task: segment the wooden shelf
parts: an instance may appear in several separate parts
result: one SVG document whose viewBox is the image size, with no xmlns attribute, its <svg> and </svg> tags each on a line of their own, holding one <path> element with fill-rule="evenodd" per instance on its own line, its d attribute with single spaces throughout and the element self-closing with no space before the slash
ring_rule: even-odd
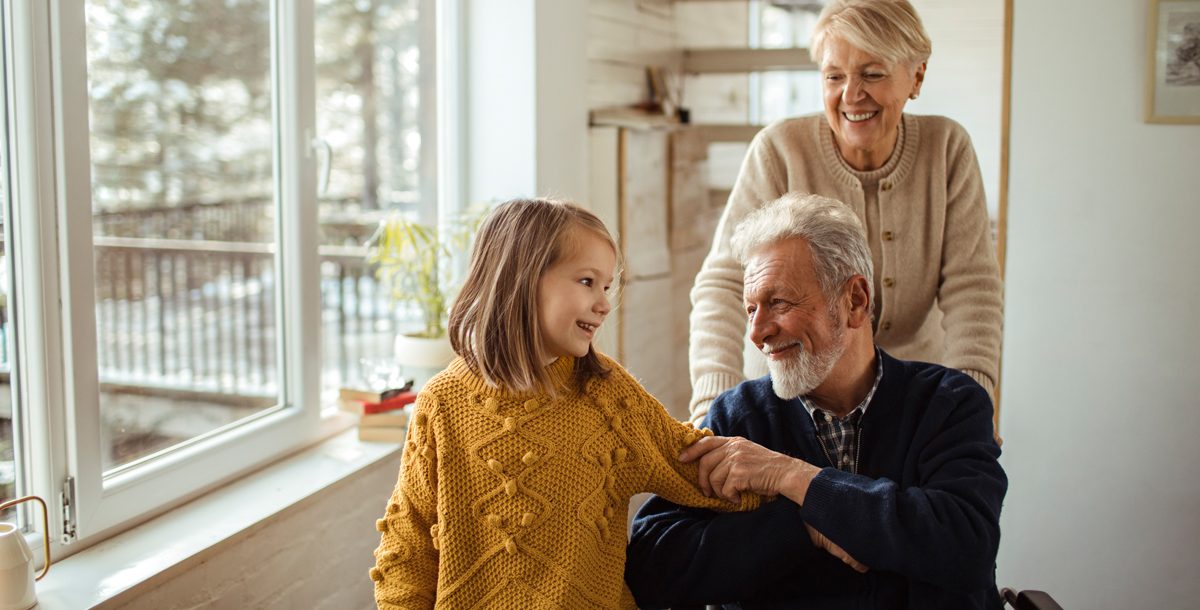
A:
<svg viewBox="0 0 1200 610">
<path fill-rule="evenodd" d="M 691 124 L 689 128 L 697 132 L 707 145 L 716 142 L 750 142 L 764 126 L 756 124 Z"/>
<path fill-rule="evenodd" d="M 589 124 L 593 126 L 613 126 L 641 130 L 666 129 L 677 129 L 682 125 L 677 118 L 659 113 L 653 113 L 630 107 L 611 107 L 591 110 L 589 114 Z"/>
<path fill-rule="evenodd" d="M 728 48 L 716 49 L 683 49 L 683 72 L 694 74 L 744 73 L 772 71 L 815 71 L 819 69 L 810 56 L 808 49 L 797 47 L 793 48 L 763 49 Z"/>
</svg>

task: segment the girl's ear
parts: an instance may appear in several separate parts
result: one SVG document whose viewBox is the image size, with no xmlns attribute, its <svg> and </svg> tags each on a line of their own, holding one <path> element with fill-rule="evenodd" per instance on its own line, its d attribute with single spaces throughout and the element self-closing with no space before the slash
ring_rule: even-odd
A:
<svg viewBox="0 0 1200 610">
<path fill-rule="evenodd" d="M 843 296 L 848 305 L 847 325 L 851 328 L 858 328 L 864 325 L 869 325 L 872 313 L 870 309 L 867 279 L 861 275 L 855 275 L 847 282 Z"/>
</svg>

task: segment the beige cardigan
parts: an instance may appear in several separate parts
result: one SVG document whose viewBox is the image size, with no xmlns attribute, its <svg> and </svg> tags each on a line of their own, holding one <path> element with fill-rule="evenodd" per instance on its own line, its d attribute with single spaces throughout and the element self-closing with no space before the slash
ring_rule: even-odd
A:
<svg viewBox="0 0 1200 610">
<path fill-rule="evenodd" d="M 812 193 L 835 198 L 851 206 L 865 224 L 874 261 L 876 300 L 875 341 L 895 357 L 933 362 L 963 370 L 993 395 L 999 369 L 1002 317 L 1002 286 L 986 208 L 980 170 L 967 133 L 960 125 L 945 117 L 904 115 L 897 151 L 883 168 L 872 172 L 855 172 L 840 158 L 824 115 L 811 115 L 777 122 L 764 129 L 752 142 L 717 229 L 712 247 L 693 285 L 689 357 L 693 394 L 690 406 L 694 420 L 704 417 L 713 398 L 744 380 L 766 374 L 765 358 L 746 340 L 746 317 L 742 303 L 742 270 L 730 251 L 729 240 L 738 223 L 753 210 L 789 191 Z"/>
</svg>

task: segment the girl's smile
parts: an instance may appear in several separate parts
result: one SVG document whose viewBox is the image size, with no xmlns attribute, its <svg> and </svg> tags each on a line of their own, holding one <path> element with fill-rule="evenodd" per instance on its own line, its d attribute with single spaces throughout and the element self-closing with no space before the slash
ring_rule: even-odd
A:
<svg viewBox="0 0 1200 610">
<path fill-rule="evenodd" d="M 537 309 L 542 351 L 547 364 L 562 356 L 584 357 L 589 351 L 596 332 L 612 309 L 607 296 L 614 279 L 616 254 L 606 240 L 590 231 L 575 226 L 565 237 L 564 256 L 548 268 L 539 281 Z"/>
</svg>

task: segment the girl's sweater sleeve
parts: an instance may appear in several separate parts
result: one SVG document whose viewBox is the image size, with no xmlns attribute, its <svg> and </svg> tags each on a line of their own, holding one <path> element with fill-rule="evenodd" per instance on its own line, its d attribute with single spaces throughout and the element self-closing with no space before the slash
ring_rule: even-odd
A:
<svg viewBox="0 0 1200 610">
<path fill-rule="evenodd" d="M 645 491 L 651 492 L 679 505 L 711 509 L 724 512 L 753 510 L 760 505 L 761 499 L 757 494 L 742 493 L 740 504 L 736 505 L 717 497 L 705 497 L 698 488 L 698 466 L 696 462 L 684 463 L 679 460 L 679 455 L 684 449 L 705 436 L 711 436 L 712 432 L 708 430 L 698 430 L 671 417 L 662 404 L 637 384 L 635 391 L 634 405 L 631 410 L 637 419 L 635 430 L 641 433 L 642 447 L 641 455 L 649 474 Z"/>
<path fill-rule="evenodd" d="M 701 421 L 715 397 L 743 380 L 743 350 L 747 319 L 742 304 L 743 273 L 730 248 L 730 239 L 737 225 L 749 214 L 764 204 L 781 196 L 787 189 L 786 174 L 773 143 L 768 136 L 770 128 L 759 134 L 751 144 L 715 233 L 711 249 L 697 275 L 691 292 L 692 310 L 690 318 L 689 363 L 693 394 L 689 405 L 693 422 Z"/>
<path fill-rule="evenodd" d="M 376 605 L 382 609 L 432 608 L 435 602 L 439 563 L 437 503 L 437 447 L 432 424 L 438 401 L 431 395 L 423 393 L 418 398 L 414 414 L 410 423 L 398 482 L 387 504 L 385 516 L 376 522 L 376 527 L 381 533 L 381 541 L 375 552 L 376 564 L 370 571 L 370 577 L 374 581 Z"/>
</svg>

